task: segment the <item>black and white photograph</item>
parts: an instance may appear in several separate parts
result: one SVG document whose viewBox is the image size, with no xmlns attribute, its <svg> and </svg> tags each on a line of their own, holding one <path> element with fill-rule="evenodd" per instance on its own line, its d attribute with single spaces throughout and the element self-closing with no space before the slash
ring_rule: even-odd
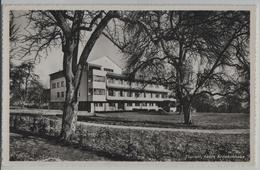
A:
<svg viewBox="0 0 260 170">
<path fill-rule="evenodd" d="M 254 161 L 254 133 L 255 128 L 254 91 L 254 83 L 255 45 L 254 19 L 255 12 L 252 7 L 215 9 L 208 8 L 204 9 L 192 8 L 188 9 L 164 8 L 117 8 L 52 8 L 17 8 L 13 7 L 5 11 L 8 25 L 8 40 L 8 56 L 4 56 L 8 63 L 6 92 L 10 96 L 5 98 L 8 102 L 8 120 L 3 119 L 8 125 L 8 162 L 64 162 L 68 161 L 137 162 L 232 162 L 249 163 Z"/>
</svg>

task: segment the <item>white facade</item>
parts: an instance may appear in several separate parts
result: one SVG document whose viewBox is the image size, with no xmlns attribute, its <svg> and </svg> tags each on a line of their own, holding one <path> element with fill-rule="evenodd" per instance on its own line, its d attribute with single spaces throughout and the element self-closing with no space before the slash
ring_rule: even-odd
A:
<svg viewBox="0 0 260 170">
<path fill-rule="evenodd" d="M 144 82 L 140 80 L 129 81 L 126 76 L 122 74 L 122 69 L 118 65 L 113 62 L 107 57 L 103 57 L 96 60 L 89 62 L 88 66 L 83 73 L 79 90 L 79 109 L 83 110 L 87 110 L 91 112 L 112 111 L 130 111 L 135 109 L 150 110 L 156 110 L 160 109 L 164 105 L 170 102 L 174 102 L 176 100 L 169 97 L 169 90 L 162 85 L 155 84 Z M 51 87 L 50 94 L 51 92 L 51 105 L 54 106 L 60 107 L 65 100 L 65 79 L 62 74 L 62 72 L 58 72 L 50 75 L 51 79 L 50 83 Z M 171 107 L 169 110 L 174 111 L 175 107 Z"/>
</svg>

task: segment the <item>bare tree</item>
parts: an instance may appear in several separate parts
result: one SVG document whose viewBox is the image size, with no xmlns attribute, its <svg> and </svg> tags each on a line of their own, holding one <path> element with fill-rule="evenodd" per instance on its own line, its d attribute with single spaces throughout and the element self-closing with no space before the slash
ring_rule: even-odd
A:
<svg viewBox="0 0 260 170">
<path fill-rule="evenodd" d="M 166 62 L 169 65 L 165 66 L 169 71 L 168 77 L 157 76 L 157 81 L 170 85 L 174 91 L 183 109 L 184 117 L 184 122 L 191 125 L 191 104 L 194 99 L 203 94 L 227 96 L 242 90 L 249 92 L 249 56 L 248 52 L 249 36 L 249 12 L 245 11 L 143 11 L 139 11 L 133 12 L 129 11 L 126 15 L 120 17 L 121 23 L 116 23 L 114 27 L 121 30 L 122 35 L 118 35 L 119 31 L 115 32 L 113 28 L 108 27 L 105 36 L 111 40 L 116 45 L 128 56 L 130 71 L 134 73 L 141 70 L 145 70 L 150 67 L 154 68 L 157 72 L 163 70 L 158 67 L 158 63 Z"/>
<path fill-rule="evenodd" d="M 63 54 L 63 70 L 66 81 L 66 95 L 63 113 L 61 134 L 60 135 L 60 139 L 64 141 L 69 141 L 76 128 L 78 104 L 78 92 L 81 76 L 86 64 L 87 59 L 95 43 L 108 23 L 117 13 L 116 11 L 61 11 L 53 10 L 49 11 L 30 11 L 23 16 L 26 16 L 29 22 L 26 28 L 27 34 L 23 35 L 22 41 L 23 46 L 21 48 L 22 57 L 33 55 L 36 59 L 44 55 L 48 55 L 48 51 L 52 48 L 61 46 Z M 78 48 L 80 41 L 85 42 L 83 39 L 86 32 L 88 32 L 90 36 L 84 45 L 82 53 L 78 56 Z"/>
</svg>

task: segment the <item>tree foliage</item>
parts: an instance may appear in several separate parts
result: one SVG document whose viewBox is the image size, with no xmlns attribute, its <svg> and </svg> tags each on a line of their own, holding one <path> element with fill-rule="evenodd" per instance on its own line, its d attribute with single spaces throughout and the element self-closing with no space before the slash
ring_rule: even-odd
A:
<svg viewBox="0 0 260 170">
<path fill-rule="evenodd" d="M 44 89 L 43 85 L 40 83 L 38 75 L 34 73 L 34 64 L 32 63 L 23 62 L 22 64 L 16 66 L 16 65 L 11 64 L 10 67 L 10 105 L 23 106 L 21 107 L 33 105 L 41 106 L 46 100 L 42 98 Z"/>
</svg>

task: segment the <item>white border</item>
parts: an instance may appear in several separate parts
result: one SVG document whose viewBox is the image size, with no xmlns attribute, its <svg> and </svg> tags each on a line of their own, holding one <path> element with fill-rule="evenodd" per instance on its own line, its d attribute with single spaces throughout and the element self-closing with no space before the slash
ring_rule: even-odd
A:
<svg viewBox="0 0 260 170">
<path fill-rule="evenodd" d="M 119 168 L 123 167 L 124 169 L 141 168 L 139 167 L 162 169 L 176 167 L 180 168 L 180 167 L 205 169 L 203 168 L 233 168 L 235 167 L 236 169 L 240 167 L 245 168 L 253 168 L 254 162 L 250 161 L 249 163 L 245 162 L 214 162 L 216 163 L 208 162 L 191 162 L 193 163 L 185 162 L 136 162 L 79 162 L 75 161 L 71 162 L 68 161 L 64 162 L 9 162 L 9 121 L 5 121 L 9 119 L 9 100 L 7 96 L 9 96 L 9 79 L 8 75 L 9 69 L 9 56 L 7 47 L 9 47 L 9 42 L 7 41 L 3 41 L 3 63 L 3 71 L 2 69 L 3 77 L 3 82 L 2 86 L 4 90 L 2 92 L 4 101 L 2 101 L 3 111 L 2 123 L 4 131 L 2 131 L 3 147 L 3 155 L 6 155 L 3 159 L 3 167 L 7 169 L 14 168 L 24 169 L 28 169 L 28 165 L 32 168 L 38 168 L 36 169 L 47 168 L 63 168 L 61 169 L 75 168 L 75 166 L 82 169 L 86 167 L 91 168 L 109 168 L 107 167 Z M 251 9 L 251 21 L 255 21 L 256 12 L 253 6 L 225 5 L 219 5 L 215 6 L 211 5 L 166 5 L 168 4 L 161 5 L 157 5 L 151 4 L 143 6 L 138 4 L 136 5 L 129 5 L 125 6 L 119 5 L 84 5 L 79 6 L 63 5 L 53 5 L 49 6 L 43 5 L 38 4 L 37 6 L 33 5 L 28 5 L 24 6 L 20 5 L 4 6 L 3 11 L 3 39 L 8 40 L 9 30 L 8 13 L 7 11 L 11 9 L 15 9 L 19 10 L 24 9 L 90 9 L 110 9 L 119 10 L 123 9 L 132 10 L 143 10 L 144 8 L 148 10 L 165 10 L 169 9 L 174 10 L 207 10 L 211 9 L 218 10 L 246 10 Z M 251 157 L 254 157 L 256 148 L 252 147 L 254 143 L 255 132 L 254 123 L 257 117 L 253 116 L 251 111 L 250 119 L 251 123 L 250 133 L 251 145 L 250 151 Z M 256 29 L 251 24 L 251 30 L 250 45 L 251 49 L 250 54 L 255 54 L 255 49 L 256 45 L 255 38 L 251 35 L 256 35 Z M 256 62 L 251 62 L 251 75 L 256 72 L 253 64 L 257 62 L 257 58 L 253 58 Z M 251 101 L 255 100 L 253 93 L 255 95 L 253 85 L 251 87 Z M 252 101 L 251 104 L 251 109 L 255 108 Z M 259 124 L 256 124 L 258 129 Z M 254 48 L 252 52 L 252 47 Z"/>
</svg>

